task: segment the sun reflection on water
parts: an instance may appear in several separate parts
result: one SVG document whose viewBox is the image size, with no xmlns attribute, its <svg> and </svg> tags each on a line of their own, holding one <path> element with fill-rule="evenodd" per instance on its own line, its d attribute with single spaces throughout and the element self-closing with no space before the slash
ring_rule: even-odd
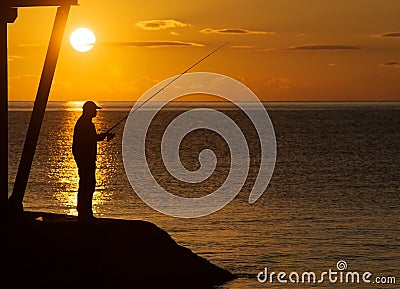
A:
<svg viewBox="0 0 400 289">
<path fill-rule="evenodd" d="M 65 103 L 65 107 L 67 111 L 81 111 L 82 109 L 82 107 L 85 102 L 83 101 L 69 101 Z"/>
</svg>

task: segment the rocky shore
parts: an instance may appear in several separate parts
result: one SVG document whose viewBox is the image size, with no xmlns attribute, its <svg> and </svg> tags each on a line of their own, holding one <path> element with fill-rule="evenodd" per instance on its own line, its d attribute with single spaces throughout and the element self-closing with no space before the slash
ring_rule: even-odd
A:
<svg viewBox="0 0 400 289">
<path fill-rule="evenodd" d="M 211 288 L 216 285 L 222 284 L 235 278 L 233 274 L 213 264 L 176 243 L 169 234 L 151 223 L 143 221 L 108 219 L 98 219 L 88 222 L 81 222 L 72 216 L 33 212 L 25 212 L 19 219 L 1 223 L 0 251 L 2 267 L 1 288 L 74 288 L 78 289 L 99 288 L 115 289 L 142 288 Z"/>
</svg>

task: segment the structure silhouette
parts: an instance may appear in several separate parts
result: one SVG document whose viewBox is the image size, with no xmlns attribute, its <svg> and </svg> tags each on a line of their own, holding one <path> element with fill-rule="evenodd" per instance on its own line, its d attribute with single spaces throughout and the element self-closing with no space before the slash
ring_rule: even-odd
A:
<svg viewBox="0 0 400 289">
<path fill-rule="evenodd" d="M 23 211 L 23 206 L 22 204 L 41 127 L 55 70 L 65 28 L 71 5 L 77 5 L 79 0 L 2 0 L 0 4 L 0 39 L 1 43 L 0 52 L 0 152 L 0 163 L 2 164 L 0 174 L 0 208 L 2 212 L 5 212 L 8 202 L 8 211 L 14 215 Z M 7 24 L 14 22 L 18 15 L 17 7 L 33 7 L 35 6 L 58 6 L 57 12 L 43 69 L 31 117 L 17 174 L 12 194 L 7 203 L 8 195 L 8 85 L 7 50 L 8 46 L 7 39 Z"/>
</svg>

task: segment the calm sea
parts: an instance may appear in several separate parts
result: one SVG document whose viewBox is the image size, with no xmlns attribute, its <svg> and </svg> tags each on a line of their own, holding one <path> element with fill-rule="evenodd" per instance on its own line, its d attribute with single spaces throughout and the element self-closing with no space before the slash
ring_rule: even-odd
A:
<svg viewBox="0 0 400 289">
<path fill-rule="evenodd" d="M 123 166 L 121 151 L 123 124 L 115 130 L 117 134 L 114 140 L 99 144 L 97 187 L 94 199 L 94 210 L 98 217 L 137 219 L 153 222 L 170 233 L 177 242 L 218 265 L 238 274 L 240 278 L 220 288 L 309 288 L 314 287 L 366 288 L 373 284 L 352 285 L 326 282 L 318 285 L 298 284 L 262 283 L 257 282 L 257 273 L 268 267 L 268 271 L 299 272 L 312 271 L 318 274 L 329 269 L 338 271 L 336 264 L 340 259 L 347 262 L 349 271 L 372 272 L 374 277 L 396 277 L 397 285 L 373 285 L 374 288 L 396 288 L 400 281 L 400 103 L 275 103 L 266 105 L 275 129 L 277 141 L 277 161 L 273 177 L 263 197 L 251 205 L 246 201 L 258 172 L 259 144 L 254 128 L 241 111 L 221 103 L 209 103 L 203 105 L 219 109 L 235 120 L 245 134 L 251 153 L 251 164 L 248 180 L 235 200 L 217 213 L 196 219 L 177 219 L 160 214 L 143 203 L 129 185 Z M 71 214 L 76 215 L 77 172 L 71 151 L 73 126 L 80 114 L 79 103 L 50 102 L 45 117 L 23 206 L 28 210 Z M 209 193 L 223 183 L 229 169 L 230 157 L 223 139 L 211 131 L 199 130 L 186 137 L 180 151 L 183 164 L 194 171 L 198 166 L 197 155 L 203 149 L 212 147 L 222 167 L 216 170 L 212 181 L 197 186 L 181 184 L 167 173 L 159 157 L 160 138 L 167 124 L 179 114 L 200 103 L 177 103 L 160 112 L 153 121 L 147 140 L 149 156 L 156 178 L 163 187 L 178 195 L 190 196 Z M 9 116 L 9 184 L 11 192 L 33 104 L 24 102 L 11 102 Z M 129 112 L 132 103 L 106 102 L 101 104 L 104 108 L 94 121 L 99 132 L 104 131 Z"/>
</svg>

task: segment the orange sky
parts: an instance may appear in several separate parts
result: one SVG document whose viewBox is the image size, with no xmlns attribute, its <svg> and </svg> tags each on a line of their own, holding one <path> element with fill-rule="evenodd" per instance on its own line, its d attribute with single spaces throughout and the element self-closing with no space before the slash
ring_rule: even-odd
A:
<svg viewBox="0 0 400 289">
<path fill-rule="evenodd" d="M 223 42 L 230 41 L 230 46 L 224 48 L 196 67 L 193 71 L 207 71 L 225 74 L 246 83 L 263 101 L 310 100 L 400 100 L 400 23 L 399 19 L 400 1 L 396 0 L 259 0 L 147 1 L 123 0 L 110 1 L 98 0 L 80 0 L 80 6 L 72 7 L 51 93 L 50 100 L 78 100 L 91 99 L 99 101 L 116 100 L 135 100 L 156 82 L 180 73 Z M 19 8 L 19 17 L 15 23 L 9 25 L 9 70 L 10 100 L 34 100 L 55 13 L 55 8 Z M 94 31 L 98 42 L 92 51 L 85 53 L 76 52 L 69 44 L 69 37 L 72 31 L 79 27 L 88 27 Z"/>
</svg>

